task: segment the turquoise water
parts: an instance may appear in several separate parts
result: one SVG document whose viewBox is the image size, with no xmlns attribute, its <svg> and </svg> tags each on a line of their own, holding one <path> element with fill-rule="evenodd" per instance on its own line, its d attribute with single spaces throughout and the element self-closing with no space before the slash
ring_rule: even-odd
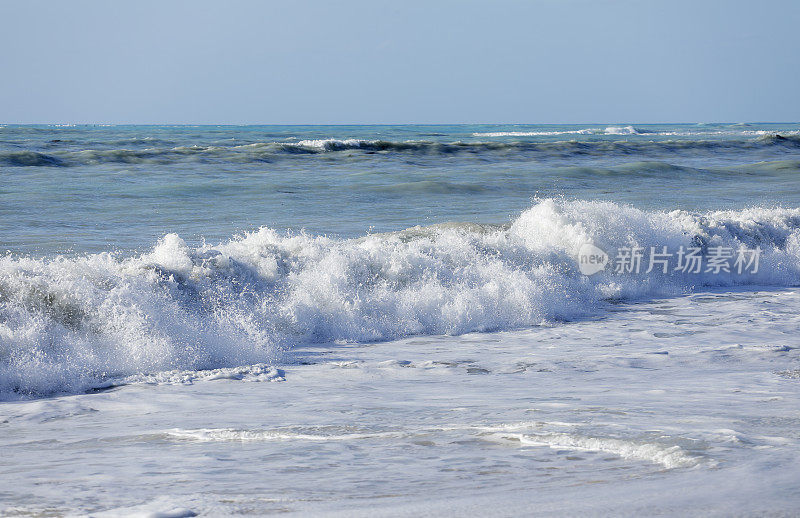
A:
<svg viewBox="0 0 800 518">
<path fill-rule="evenodd" d="M 346 238 L 443 222 L 508 223 L 540 198 L 607 200 L 647 209 L 734 209 L 750 206 L 800 206 L 800 136 L 800 124 L 598 125 L 316 126 L 0 126 L 0 250 L 37 256 L 119 250 L 125 253 L 150 249 L 163 234 L 177 232 L 188 244 L 215 243 L 263 226 Z"/>
</svg>

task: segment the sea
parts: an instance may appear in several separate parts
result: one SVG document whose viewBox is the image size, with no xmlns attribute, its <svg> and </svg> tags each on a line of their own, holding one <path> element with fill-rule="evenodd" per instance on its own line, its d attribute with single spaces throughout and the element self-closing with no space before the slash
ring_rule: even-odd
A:
<svg viewBox="0 0 800 518">
<path fill-rule="evenodd" d="M 139 516 L 162 517 L 249 515 L 356 516 L 644 516 L 796 516 L 800 507 L 800 124 L 619 124 L 561 125 L 205 126 L 0 125 L 0 516 Z"/>
</svg>

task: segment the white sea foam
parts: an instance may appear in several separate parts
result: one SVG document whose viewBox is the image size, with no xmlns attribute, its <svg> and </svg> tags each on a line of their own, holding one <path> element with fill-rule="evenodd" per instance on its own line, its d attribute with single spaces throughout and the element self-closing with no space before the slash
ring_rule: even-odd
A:
<svg viewBox="0 0 800 518">
<path fill-rule="evenodd" d="M 238 429 L 230 428 L 186 429 L 173 429 L 163 432 L 167 437 L 177 440 L 204 442 L 255 442 L 288 441 L 348 441 L 368 439 L 405 439 L 416 435 L 431 437 L 444 433 L 465 433 L 493 441 L 511 441 L 530 446 L 546 446 L 551 448 L 610 453 L 625 459 L 649 462 L 661 465 L 668 469 L 697 466 L 702 461 L 702 457 L 690 454 L 679 446 L 647 441 L 609 437 L 586 436 L 576 433 L 556 433 L 530 432 L 531 422 L 514 425 L 486 426 L 482 427 L 464 426 L 448 426 L 436 429 L 431 428 L 405 431 L 366 431 L 342 427 L 325 426 L 276 429 Z M 564 422 L 561 426 L 573 426 Z"/>
<path fill-rule="evenodd" d="M 517 441 L 524 445 L 545 446 L 555 449 L 567 449 L 583 451 L 592 451 L 609 453 L 626 459 L 650 462 L 661 465 L 667 469 L 683 468 L 696 466 L 701 462 L 701 458 L 689 454 L 677 445 L 669 446 L 652 442 L 646 442 L 606 437 L 591 437 L 570 433 L 542 433 L 528 434 L 518 433 L 514 434 L 500 433 L 493 436 L 498 439 Z"/>
<path fill-rule="evenodd" d="M 368 141 L 356 139 L 332 139 L 302 140 L 296 143 L 289 144 L 291 145 L 299 147 L 305 147 L 328 151 L 346 148 L 360 147 L 363 144 L 369 143 L 372 141 Z"/>
<path fill-rule="evenodd" d="M 507 131 L 487 132 L 476 132 L 471 135 L 475 137 L 520 137 L 543 136 L 574 135 L 641 135 L 664 136 L 729 136 L 756 137 L 770 135 L 794 136 L 799 135 L 800 131 L 794 130 L 782 131 L 768 130 L 718 129 L 696 130 L 645 130 L 628 125 L 629 126 L 609 126 L 605 128 L 589 128 L 570 130 Z"/>
<path fill-rule="evenodd" d="M 180 370 L 164 371 L 148 374 L 136 374 L 122 379 L 119 383 L 128 384 L 133 383 L 156 384 L 191 384 L 197 381 L 235 380 L 252 382 L 275 381 L 284 381 L 284 374 L 282 370 L 265 364 L 257 364 L 253 365 L 205 370 Z"/>
<path fill-rule="evenodd" d="M 608 135 L 637 135 L 641 132 L 632 126 L 628 125 L 629 126 L 610 126 L 604 129 L 604 133 Z"/>
<path fill-rule="evenodd" d="M 517 131 L 495 132 L 476 132 L 471 135 L 475 137 L 514 137 L 537 136 L 549 136 L 575 134 L 591 134 L 600 133 L 600 130 L 590 129 L 582 129 L 578 130 L 564 130 L 542 131 Z"/>
<path fill-rule="evenodd" d="M 169 437 L 175 439 L 202 442 L 252 442 L 275 441 L 347 441 L 364 439 L 397 437 L 403 435 L 398 432 L 360 432 L 336 430 L 330 430 L 331 427 L 317 427 L 304 429 L 260 430 L 234 429 L 230 428 L 210 429 L 174 429 L 163 432 Z"/>
<path fill-rule="evenodd" d="M 507 329 L 596 314 L 608 299 L 622 299 L 683 292 L 695 286 L 747 284 L 796 285 L 800 279 L 800 209 L 759 208 L 698 214 L 684 211 L 648 212 L 611 203 L 548 200 L 538 202 L 507 227 L 445 225 L 347 240 L 305 235 L 288 235 L 266 228 L 216 246 L 189 247 L 177 234 L 166 235 L 150 253 L 127 258 L 105 253 L 76 258 L 1 257 L 0 268 L 0 391 L 4 395 L 79 391 L 129 377 L 167 371 L 189 371 L 272 363 L 297 343 L 376 341 L 422 334 L 448 334 Z M 613 256 L 619 247 L 701 246 L 762 247 L 759 273 L 747 274 L 616 275 L 607 271 L 587 278 L 579 273 L 574 257 L 581 245 L 589 241 Z"/>
<path fill-rule="evenodd" d="M 604 129 L 600 128 L 589 128 L 569 130 L 549 130 L 527 131 L 510 131 L 488 132 L 475 132 L 471 136 L 480 137 L 515 137 L 538 136 L 575 135 L 590 135 L 594 134 L 617 135 L 636 135 L 642 132 L 632 126 L 609 126 Z"/>
</svg>

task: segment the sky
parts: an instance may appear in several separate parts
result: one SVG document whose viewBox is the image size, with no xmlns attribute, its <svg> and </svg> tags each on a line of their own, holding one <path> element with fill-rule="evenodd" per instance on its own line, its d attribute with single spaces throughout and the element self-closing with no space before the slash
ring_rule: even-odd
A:
<svg viewBox="0 0 800 518">
<path fill-rule="evenodd" d="M 474 1 L 416 0 L 266 1 L 234 0 L 84 1 L 0 0 L 0 123 L 237 124 L 547 123 L 800 122 L 800 40 L 800 2 L 793 0 L 749 1 L 727 0 L 496 0 Z"/>
</svg>

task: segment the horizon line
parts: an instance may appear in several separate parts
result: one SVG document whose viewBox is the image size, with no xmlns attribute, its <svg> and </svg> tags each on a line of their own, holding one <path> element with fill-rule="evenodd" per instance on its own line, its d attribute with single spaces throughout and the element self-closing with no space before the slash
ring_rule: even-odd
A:
<svg viewBox="0 0 800 518">
<path fill-rule="evenodd" d="M 76 123 L 64 122 L 28 122 L 24 123 L 12 122 L 0 122 L 0 126 L 52 126 L 59 127 L 82 126 L 208 126 L 252 127 L 267 126 L 316 126 L 320 127 L 327 126 L 481 126 L 567 126 L 588 125 L 593 126 L 614 125 L 701 125 L 722 124 L 737 125 L 760 124 L 800 124 L 800 121 L 734 121 L 694 122 L 589 122 L 561 123 L 551 122 L 547 123 L 521 122 L 498 122 L 416 123 L 409 122 L 387 123 L 217 123 L 209 122 L 199 123 L 177 122 L 149 123 L 133 122 L 129 123 L 87 122 Z"/>
</svg>

